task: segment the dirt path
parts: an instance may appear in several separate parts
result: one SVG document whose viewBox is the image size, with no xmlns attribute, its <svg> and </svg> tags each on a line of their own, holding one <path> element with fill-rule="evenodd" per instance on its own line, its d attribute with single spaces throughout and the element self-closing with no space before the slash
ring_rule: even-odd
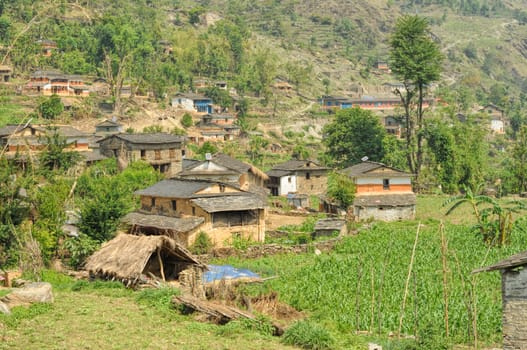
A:
<svg viewBox="0 0 527 350">
<path fill-rule="evenodd" d="M 266 230 L 271 230 L 269 231 L 275 230 L 282 226 L 287 225 L 301 225 L 307 218 L 303 216 L 297 216 L 280 214 L 276 213 L 268 213 L 266 223 Z"/>
</svg>

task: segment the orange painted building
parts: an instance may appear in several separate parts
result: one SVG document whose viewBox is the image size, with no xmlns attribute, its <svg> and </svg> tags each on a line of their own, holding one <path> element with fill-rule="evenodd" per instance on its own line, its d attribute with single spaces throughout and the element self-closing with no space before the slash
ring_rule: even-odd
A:
<svg viewBox="0 0 527 350">
<path fill-rule="evenodd" d="M 356 196 L 353 205 L 353 210 L 356 220 L 360 220 L 372 218 L 377 220 L 390 221 L 405 219 L 412 219 L 415 215 L 415 210 L 416 198 L 412 188 L 412 179 L 414 175 L 376 162 L 365 161 L 345 169 L 341 171 L 352 179 L 356 187 Z"/>
</svg>

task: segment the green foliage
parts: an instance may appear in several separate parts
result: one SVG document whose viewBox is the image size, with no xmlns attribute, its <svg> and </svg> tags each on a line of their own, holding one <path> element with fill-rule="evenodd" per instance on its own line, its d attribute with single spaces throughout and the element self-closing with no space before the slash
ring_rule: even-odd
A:
<svg viewBox="0 0 527 350">
<path fill-rule="evenodd" d="M 70 266 L 76 269 L 82 268 L 87 258 L 93 254 L 100 246 L 100 243 L 94 239 L 90 238 L 87 234 L 80 233 L 78 237 L 70 237 L 65 240 L 64 246 L 68 251 L 70 255 L 68 262 Z"/>
<path fill-rule="evenodd" d="M 447 216 L 463 204 L 467 204 L 472 208 L 472 212 L 478 223 L 473 228 L 481 237 L 486 244 L 491 245 L 502 246 L 510 243 L 512 232 L 513 234 L 514 220 L 513 213 L 518 213 L 527 209 L 525 203 L 518 201 L 512 201 L 503 205 L 493 198 L 485 195 L 474 193 L 471 188 L 464 187 L 464 193 L 460 195 L 451 197 L 442 205 L 445 206 L 451 205 L 446 214 Z"/>
<path fill-rule="evenodd" d="M 324 127 L 324 133 L 325 137 L 323 141 L 327 148 L 325 153 L 329 158 L 331 163 L 339 167 L 345 167 L 360 162 L 362 157 L 366 156 L 373 161 L 380 161 L 384 158 L 383 141 L 386 132 L 380 123 L 378 118 L 373 115 L 371 111 L 358 108 L 352 108 L 337 111 L 334 119 Z"/>
<path fill-rule="evenodd" d="M 228 91 L 226 90 L 221 89 L 217 87 L 210 87 L 212 88 L 208 88 L 205 92 L 205 95 L 213 100 L 215 104 L 217 104 L 224 108 L 227 108 L 231 106 L 233 102 Z"/>
<path fill-rule="evenodd" d="M 182 117 L 181 120 L 181 124 L 186 128 L 190 127 L 193 125 L 193 121 L 192 117 L 189 113 L 185 113 Z"/>
<path fill-rule="evenodd" d="M 18 257 L 18 240 L 14 229 L 22 223 L 29 216 L 30 208 L 29 198 L 24 194 L 24 189 L 27 193 L 34 184 L 32 179 L 17 172 L 15 168 L 8 163 L 3 156 L 0 160 L 0 198 L 1 202 L 0 209 L 0 265 L 4 265 L 9 266 L 16 262 Z"/>
<path fill-rule="evenodd" d="M 159 133 L 163 132 L 163 127 L 160 125 L 151 125 L 143 128 L 143 133 Z"/>
<path fill-rule="evenodd" d="M 304 349 L 322 350 L 334 348 L 335 340 L 329 331 L 327 330 L 319 324 L 309 320 L 307 321 L 299 321 L 297 322 L 287 329 L 283 336 L 283 341 L 285 344 L 297 346 Z"/>
<path fill-rule="evenodd" d="M 102 242 L 112 238 L 119 224 L 121 217 L 131 210 L 138 204 L 132 193 L 141 188 L 152 185 L 160 179 L 161 175 L 145 162 L 134 162 L 119 174 L 115 159 L 110 159 L 88 169 L 78 180 L 76 191 L 83 199 L 81 206 L 81 219 L 79 225 L 81 231 L 95 241 Z"/>
<path fill-rule="evenodd" d="M 200 159 L 204 159 L 207 153 L 214 154 L 218 152 L 218 150 L 217 146 L 212 143 L 208 141 L 207 141 L 203 143 L 203 145 L 196 150 L 196 155 L 198 155 Z"/>
<path fill-rule="evenodd" d="M 263 164 L 265 153 L 265 149 L 269 144 L 268 140 L 260 136 L 251 136 L 249 143 L 249 148 L 247 152 L 252 162 L 258 164 Z"/>
<path fill-rule="evenodd" d="M 70 151 L 66 150 L 72 145 L 68 143 L 66 138 L 60 134 L 57 128 L 49 128 L 45 136 L 45 140 L 43 140 L 46 146 L 45 150 L 40 153 L 40 165 L 44 168 L 51 171 L 58 170 L 67 170 L 76 164 L 81 158 L 80 154 L 75 151 Z"/>
<path fill-rule="evenodd" d="M 339 202 L 342 207 L 346 209 L 352 204 L 355 196 L 355 186 L 352 180 L 347 176 L 343 174 L 336 172 L 331 172 L 328 176 L 328 183 L 327 196 L 332 200 Z"/>
<path fill-rule="evenodd" d="M 64 106 L 61 99 L 58 95 L 53 95 L 48 98 L 42 100 L 38 107 L 38 111 L 41 117 L 45 119 L 54 119 L 60 115 L 64 110 Z"/>
<path fill-rule="evenodd" d="M 27 320 L 31 320 L 40 315 L 50 312 L 53 308 L 53 304 L 49 303 L 34 303 L 28 307 L 22 306 L 16 307 L 11 310 L 11 314 L 7 315 L 2 313 L 0 315 L 0 322 L 10 329 L 14 328 L 18 326 L 23 322 Z"/>
<path fill-rule="evenodd" d="M 439 79 L 443 57 L 437 44 L 432 40 L 428 23 L 426 19 L 415 15 L 404 15 L 396 21 L 395 29 L 390 38 L 390 67 L 395 76 L 404 82 L 405 90 L 395 90 L 401 99 L 405 114 L 405 123 L 408 158 L 408 167 L 412 173 L 419 175 L 423 160 L 423 136 L 421 132 L 423 128 L 423 101 L 427 87 L 431 83 Z"/>
<path fill-rule="evenodd" d="M 213 247 L 213 243 L 208 234 L 202 231 L 201 231 L 196 238 L 196 239 L 192 245 L 191 244 L 190 251 L 194 254 L 206 254 L 211 252 Z"/>
<path fill-rule="evenodd" d="M 513 145 L 511 155 L 512 161 L 510 164 L 509 170 L 513 177 L 515 186 L 513 188 L 519 193 L 527 191 L 527 125 L 522 125 L 517 136 L 516 142 Z"/>
</svg>

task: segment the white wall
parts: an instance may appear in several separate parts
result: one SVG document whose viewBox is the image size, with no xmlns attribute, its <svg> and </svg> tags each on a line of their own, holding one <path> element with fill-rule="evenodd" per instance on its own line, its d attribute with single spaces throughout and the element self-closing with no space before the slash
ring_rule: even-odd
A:
<svg viewBox="0 0 527 350">
<path fill-rule="evenodd" d="M 295 175 L 290 175 L 288 176 L 284 176 L 280 178 L 279 196 L 280 195 L 286 195 L 291 192 L 296 192 L 297 190 L 297 179 Z"/>
</svg>

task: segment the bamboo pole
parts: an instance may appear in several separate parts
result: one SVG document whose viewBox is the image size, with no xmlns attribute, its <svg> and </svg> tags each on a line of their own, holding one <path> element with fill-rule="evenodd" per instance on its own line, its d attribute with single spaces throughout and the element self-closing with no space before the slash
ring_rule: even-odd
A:
<svg viewBox="0 0 527 350">
<path fill-rule="evenodd" d="M 448 274 L 447 255 L 448 249 L 444 231 L 444 226 L 442 221 L 439 227 L 440 228 L 441 246 L 442 264 L 443 286 L 444 315 L 445 333 L 446 338 L 450 337 L 449 336 L 449 310 L 448 279 L 447 272 Z"/>
<path fill-rule="evenodd" d="M 415 253 L 419 235 L 420 227 L 421 225 L 419 221 L 418 226 L 419 227 L 417 227 L 415 239 L 412 251 L 411 258 L 408 269 L 408 273 L 406 281 L 401 310 L 399 321 L 399 325 L 397 334 L 398 338 L 400 340 L 402 325 L 408 292 L 409 284 L 412 272 L 414 259 L 415 257 Z"/>
<path fill-rule="evenodd" d="M 374 325 L 375 305 L 375 290 L 374 271 L 375 273 L 374 268 L 372 265 L 371 272 L 371 311 L 370 330 L 369 329 L 371 335 L 373 333 Z"/>
</svg>

